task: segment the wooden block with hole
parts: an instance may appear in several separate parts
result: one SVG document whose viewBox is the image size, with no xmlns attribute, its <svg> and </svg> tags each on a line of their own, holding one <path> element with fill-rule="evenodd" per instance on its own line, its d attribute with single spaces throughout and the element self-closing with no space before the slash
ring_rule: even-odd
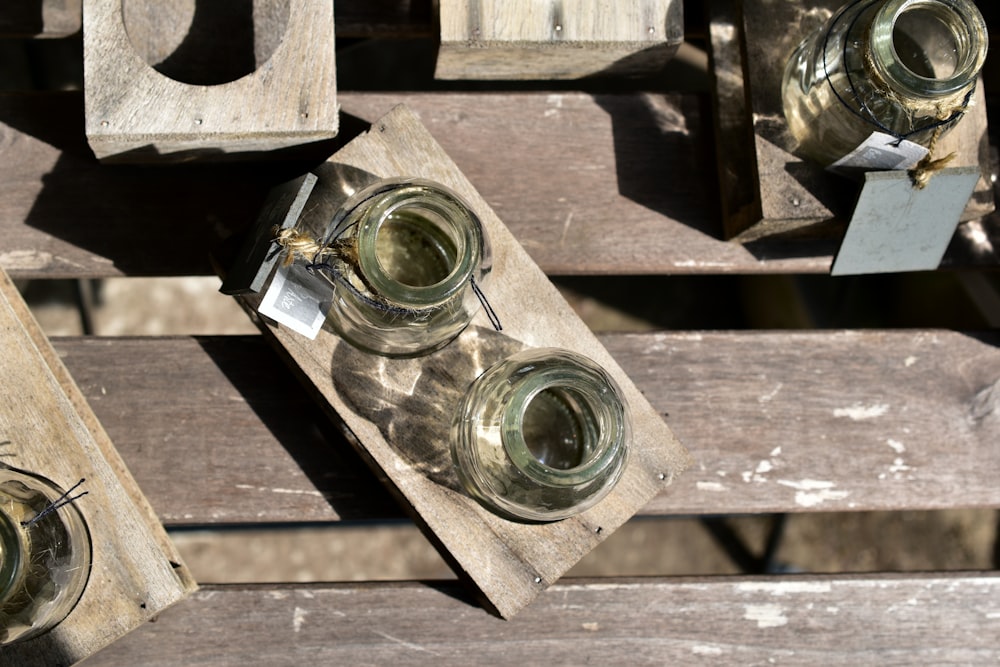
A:
<svg viewBox="0 0 1000 667">
<path fill-rule="evenodd" d="M 840 234 L 852 214 L 859 187 L 852 182 L 792 154 L 796 142 L 789 132 L 782 108 L 781 81 L 786 62 L 799 43 L 822 25 L 843 4 L 843 0 L 812 0 L 800 3 L 773 3 L 766 0 L 746 0 L 740 18 L 730 5 L 713 6 L 710 30 L 715 78 L 717 145 L 725 236 L 741 242 L 752 242 L 768 236 L 828 236 Z M 978 219 L 993 211 L 994 203 L 989 171 L 986 104 L 981 83 L 963 119 L 937 146 L 941 155 L 954 151 L 957 156 L 950 166 L 979 166 L 983 174 L 963 214 L 962 221 Z"/>
<path fill-rule="evenodd" d="M 600 73 L 636 74 L 654 72 L 668 61 L 683 40 L 683 9 L 681 0 L 617 0 L 613 3 L 602 0 L 439 0 L 441 42 L 435 75 L 440 79 L 572 79 Z"/>
<path fill-rule="evenodd" d="M 4 463 L 48 478 L 67 489 L 83 477 L 87 495 L 75 501 L 88 526 L 92 543 L 92 569 L 82 597 L 64 621 L 44 635 L 0 649 L 0 663 L 19 666 L 68 665 L 81 660 L 156 616 L 161 611 L 184 598 L 196 587 L 162 527 L 107 436 L 6 274 L 0 269 L 0 377 L 0 440 L 7 443 L 3 448 Z M 179 478 L 173 482 L 182 487 L 187 481 Z"/>
<path fill-rule="evenodd" d="M 18 0 L 4 3 L 0 10 L 0 38 L 16 37 L 61 38 L 77 33 L 82 27 L 82 0 Z"/>
<path fill-rule="evenodd" d="M 329 0 L 257 0 L 238 3 L 204 2 L 197 0 L 84 0 L 84 43 L 86 134 L 91 147 L 100 160 L 141 161 L 212 159 L 270 151 L 327 139 L 336 135 L 338 124 L 335 77 L 334 8 Z"/>
<path fill-rule="evenodd" d="M 689 462 L 688 454 L 636 386 L 575 313 L 483 199 L 409 109 L 400 105 L 374 124 L 371 130 L 350 142 L 315 171 L 318 178 L 296 226 L 319 238 L 345 194 L 383 178 L 406 177 L 430 179 L 457 192 L 480 218 L 493 250 L 493 271 L 484 291 L 502 323 L 502 331 L 496 331 L 483 308 L 464 332 L 439 351 L 414 359 L 391 359 L 357 350 L 325 326 L 314 341 L 260 317 L 262 327 L 348 429 L 360 451 L 456 570 L 483 594 L 484 602 L 504 617 L 513 616 L 666 487 Z M 629 463 L 614 490 L 593 507 L 573 517 L 552 523 L 523 523 L 502 518 L 477 503 L 460 487 L 450 455 L 450 422 L 468 386 L 489 366 L 522 348 L 556 347 L 576 351 L 600 364 L 619 384 L 631 409 L 633 434 Z M 248 311 L 255 314 L 261 295 L 239 296 Z M 284 220 L 287 211 L 271 209 L 267 222 Z"/>
</svg>

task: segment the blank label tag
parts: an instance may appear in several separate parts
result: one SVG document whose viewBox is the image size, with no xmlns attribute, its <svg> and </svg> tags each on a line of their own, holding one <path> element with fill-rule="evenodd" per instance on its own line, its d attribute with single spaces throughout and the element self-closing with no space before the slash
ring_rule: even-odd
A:
<svg viewBox="0 0 1000 667">
<path fill-rule="evenodd" d="M 927 148 L 913 142 L 898 139 L 885 133 L 873 132 L 866 140 L 853 151 L 828 167 L 827 170 L 852 176 L 860 171 L 877 171 L 908 169 L 916 165 L 928 152 Z"/>
<path fill-rule="evenodd" d="M 937 269 L 980 176 L 978 167 L 961 167 L 941 170 L 932 176 L 924 189 L 915 189 L 907 171 L 867 172 L 858 203 L 831 271 L 833 276 L 929 270 Z"/>
<path fill-rule="evenodd" d="M 302 265 L 294 263 L 288 266 L 279 265 L 270 285 L 264 295 L 258 308 L 259 313 L 268 317 L 313 341 L 322 327 L 331 303 L 333 289 L 328 282 L 312 274 Z"/>
</svg>

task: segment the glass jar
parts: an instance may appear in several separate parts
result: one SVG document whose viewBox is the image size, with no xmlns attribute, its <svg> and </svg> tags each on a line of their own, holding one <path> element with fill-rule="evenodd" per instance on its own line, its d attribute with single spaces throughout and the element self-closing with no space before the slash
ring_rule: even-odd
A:
<svg viewBox="0 0 1000 667">
<path fill-rule="evenodd" d="M 0 644 L 9 644 L 36 636 L 58 624 L 67 616 L 81 596 L 89 577 L 91 562 L 91 545 L 90 536 L 82 515 L 73 503 L 65 502 L 65 493 L 49 480 L 7 467 L 0 467 Z"/>
<path fill-rule="evenodd" d="M 468 388 L 454 420 L 451 441 L 453 459 L 463 486 L 479 502 L 501 516 L 518 520 L 551 521 L 574 515 L 592 507 L 612 490 L 626 467 L 631 428 L 628 407 L 616 383 L 601 367 L 577 353 L 552 348 L 527 350 L 515 354 L 489 368 Z"/>
<path fill-rule="evenodd" d="M 785 70 L 782 88 L 784 112 L 790 131 L 798 143 L 797 154 L 828 167 L 861 146 L 874 131 L 888 135 L 896 142 L 905 140 L 928 147 L 959 121 L 968 105 L 987 52 L 988 40 L 984 19 L 971 0 L 855 0 L 838 11 L 821 29 L 807 38 L 792 55 Z"/>
<path fill-rule="evenodd" d="M 491 270 L 491 256 L 487 237 L 478 217 L 460 197 L 440 184 L 418 179 L 382 180 L 351 197 L 337 213 L 322 244 L 325 250 L 317 269 L 333 283 L 334 292 L 328 320 L 339 335 L 356 347 L 382 355 L 404 357 L 426 354 L 446 345 L 466 327 L 481 305 L 476 295 Z"/>
</svg>

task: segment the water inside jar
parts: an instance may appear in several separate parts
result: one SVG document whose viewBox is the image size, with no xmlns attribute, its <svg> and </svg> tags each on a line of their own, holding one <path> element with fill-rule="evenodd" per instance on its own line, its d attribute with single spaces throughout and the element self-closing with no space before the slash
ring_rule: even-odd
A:
<svg viewBox="0 0 1000 667">
<path fill-rule="evenodd" d="M 422 209 L 401 207 L 392 212 L 381 225 L 376 236 L 375 251 L 380 265 L 385 274 L 397 282 L 410 287 L 429 287 L 444 281 L 451 273 L 457 261 L 457 247 L 445 230 L 446 223 L 432 212 Z"/>
<path fill-rule="evenodd" d="M 947 19 L 957 20 L 947 9 L 934 9 L 922 7 L 914 7 L 901 12 L 893 26 L 893 46 L 900 63 L 916 75 L 929 79 L 945 80 L 954 76 L 958 68 L 959 56 L 959 43 Z"/>
<path fill-rule="evenodd" d="M 597 439 L 596 421 L 588 406 L 574 392 L 559 388 L 547 388 L 535 395 L 525 409 L 522 424 L 523 439 L 531 455 L 544 465 L 557 470 L 568 470 L 579 466 L 586 462 Z"/>
</svg>

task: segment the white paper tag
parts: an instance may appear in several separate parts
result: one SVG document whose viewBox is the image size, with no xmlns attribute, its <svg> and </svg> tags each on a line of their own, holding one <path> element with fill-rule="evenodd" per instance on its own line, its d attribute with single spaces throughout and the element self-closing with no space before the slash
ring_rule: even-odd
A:
<svg viewBox="0 0 1000 667">
<path fill-rule="evenodd" d="M 883 171 L 908 169 L 914 166 L 927 155 L 929 149 L 916 143 L 898 139 L 882 132 L 874 132 L 860 145 L 850 153 L 828 167 L 831 172 L 848 173 L 859 171 Z"/>
<path fill-rule="evenodd" d="M 324 280 L 312 274 L 303 265 L 294 263 L 288 266 L 279 265 L 269 287 L 265 293 L 258 308 L 259 313 L 298 333 L 311 339 L 315 339 L 324 322 L 332 300 L 332 287 Z"/>
<path fill-rule="evenodd" d="M 959 167 L 940 170 L 933 174 L 924 189 L 915 189 L 907 172 L 901 171 L 868 172 L 858 203 L 831 271 L 831 275 L 843 275 L 932 270 L 938 267 L 954 234 L 955 229 L 981 175 L 978 167 Z"/>
</svg>

